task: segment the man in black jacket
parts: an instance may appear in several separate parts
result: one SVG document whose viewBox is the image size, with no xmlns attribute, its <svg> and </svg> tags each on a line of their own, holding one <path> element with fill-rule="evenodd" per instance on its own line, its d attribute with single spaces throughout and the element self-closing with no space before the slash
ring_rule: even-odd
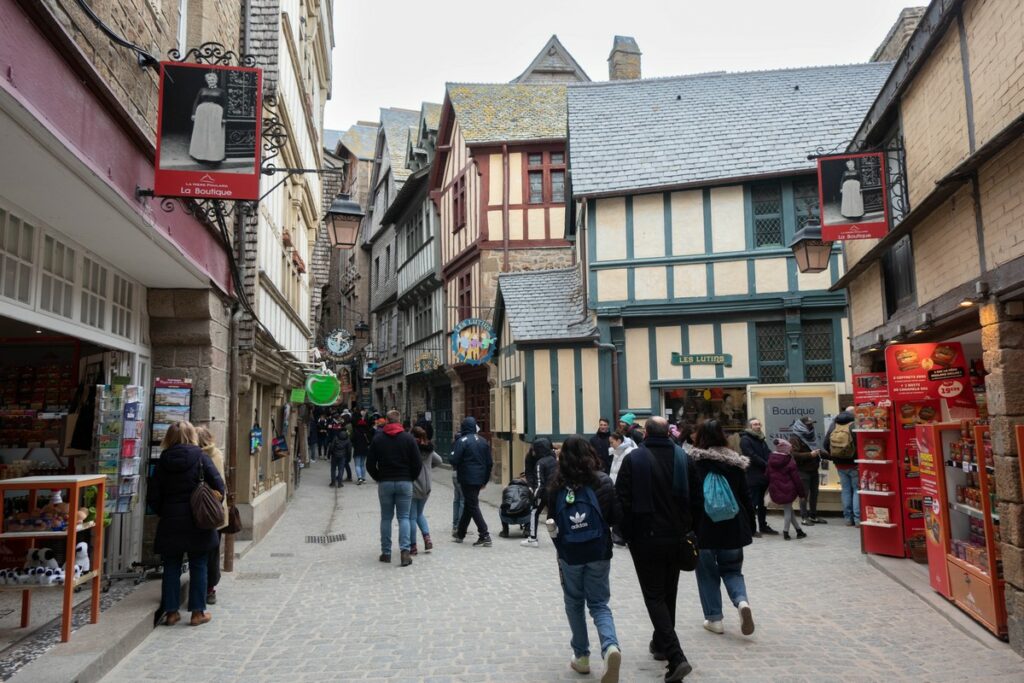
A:
<svg viewBox="0 0 1024 683">
<path fill-rule="evenodd" d="M 409 515 L 413 492 L 413 482 L 419 475 L 422 465 L 418 446 L 412 435 L 402 429 L 400 411 L 392 410 L 387 413 L 387 424 L 374 438 L 370 446 L 367 467 L 369 473 L 378 483 L 378 495 L 381 506 L 381 550 L 380 561 L 389 563 L 391 559 L 391 535 L 392 519 L 397 513 L 399 524 L 399 543 L 402 567 L 412 564 L 411 547 L 411 531 Z"/>
<path fill-rule="evenodd" d="M 537 538 L 537 530 L 540 512 L 544 509 L 546 504 L 545 491 L 558 466 L 551 441 L 543 436 L 534 441 L 526 458 L 525 466 L 527 482 L 533 494 L 533 501 L 531 507 L 530 525 L 528 537 L 521 542 L 521 546 L 528 547 L 540 547 Z"/>
<path fill-rule="evenodd" d="M 347 467 L 352 454 L 352 442 L 349 436 L 347 429 L 341 428 L 334 431 L 330 447 L 330 468 L 331 480 L 330 487 L 343 487 L 343 472 L 345 467 Z"/>
<path fill-rule="evenodd" d="M 740 448 L 743 454 L 749 458 L 750 464 L 746 471 L 746 479 L 750 494 L 751 503 L 756 513 L 758 528 L 754 530 L 754 537 L 759 537 L 763 534 L 778 535 L 778 532 L 768 525 L 766 519 L 767 510 L 764 502 L 764 498 L 768 485 L 768 481 L 766 467 L 771 451 L 764 434 L 761 421 L 757 418 L 752 418 L 748 421 L 746 430 L 740 436 Z"/>
<path fill-rule="evenodd" d="M 464 498 L 463 512 L 453 537 L 456 542 L 462 543 L 466 535 L 470 519 L 474 521 L 478 530 L 478 540 L 472 545 L 477 546 L 492 547 L 492 542 L 487 525 L 479 506 L 479 493 L 486 485 L 490 479 L 493 463 L 490 445 L 477 434 L 479 430 L 475 418 L 468 416 L 460 424 L 460 434 L 453 451 L 451 463 L 456 470 L 459 484 Z"/>
<path fill-rule="evenodd" d="M 681 680 L 693 670 L 684 654 L 675 630 L 675 615 L 680 567 L 681 542 L 692 529 L 703 508 L 702 491 L 695 467 L 691 461 L 687 467 L 686 494 L 680 495 L 672 489 L 676 445 L 669 438 L 668 423 L 663 417 L 651 417 L 646 424 L 646 438 L 643 445 L 626 456 L 618 472 L 616 490 L 622 509 L 621 531 L 628 543 L 644 599 L 654 630 L 649 649 L 655 659 L 669 661 L 665 681 L 669 683 Z"/>
<path fill-rule="evenodd" d="M 612 461 L 612 457 L 609 450 L 610 446 L 609 442 L 610 436 L 610 424 L 607 418 L 603 417 L 599 419 L 599 426 L 595 435 L 590 438 L 589 442 L 601 462 L 602 468 L 605 473 L 609 474 Z"/>
</svg>

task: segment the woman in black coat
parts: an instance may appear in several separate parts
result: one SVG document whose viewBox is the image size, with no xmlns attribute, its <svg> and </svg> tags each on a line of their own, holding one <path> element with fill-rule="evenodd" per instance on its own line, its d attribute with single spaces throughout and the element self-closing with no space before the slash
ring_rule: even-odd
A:
<svg viewBox="0 0 1024 683">
<path fill-rule="evenodd" d="M 767 464 L 771 451 L 764 434 L 761 421 L 757 418 L 751 418 L 740 438 L 740 447 L 742 454 L 749 459 L 749 466 L 746 471 L 746 477 L 750 494 L 751 504 L 755 510 L 758 526 L 753 535 L 759 538 L 762 534 L 777 535 L 777 531 L 768 526 L 766 519 L 767 510 L 763 500 L 768 487 Z"/>
<path fill-rule="evenodd" d="M 199 447 L 196 429 L 188 422 L 176 422 L 169 427 L 161 445 L 163 450 L 148 488 L 147 502 L 159 518 L 153 549 L 162 556 L 163 570 L 161 607 L 157 614 L 158 621 L 162 615 L 165 625 L 173 625 L 180 621 L 180 580 L 183 558 L 187 552 L 189 562 L 189 605 L 192 626 L 209 622 L 212 616 L 206 610 L 208 553 L 219 543 L 216 530 L 199 529 L 194 525 L 190 500 L 201 478 L 223 498 L 225 494 L 225 484 L 211 460 Z"/>
<path fill-rule="evenodd" d="M 704 628 L 718 634 L 724 633 L 721 591 L 721 584 L 724 584 L 731 601 L 738 610 L 741 623 L 741 633 L 748 636 L 755 630 L 742 571 L 743 547 L 751 544 L 754 525 L 754 512 L 751 504 L 746 472 L 750 459 L 729 449 L 719 420 L 708 420 L 699 427 L 696 434 L 695 447 L 689 454 L 695 464 L 704 492 L 705 507 L 696 526 L 699 549 L 699 560 L 696 572 L 699 594 L 705 618 Z M 737 513 L 731 518 L 714 521 L 707 513 L 710 500 L 707 494 L 712 474 L 724 479 L 738 507 Z"/>
</svg>

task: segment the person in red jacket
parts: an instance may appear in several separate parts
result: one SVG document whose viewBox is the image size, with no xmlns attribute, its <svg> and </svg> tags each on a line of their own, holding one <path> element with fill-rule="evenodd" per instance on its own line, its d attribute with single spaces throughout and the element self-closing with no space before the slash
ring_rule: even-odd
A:
<svg viewBox="0 0 1024 683">
<path fill-rule="evenodd" d="M 785 540 L 790 540 L 789 529 L 792 522 L 798 539 L 806 538 L 806 534 L 794 516 L 793 509 L 793 502 L 798 498 L 806 497 L 806 490 L 800 476 L 794 459 L 791 453 L 793 445 L 787 440 L 777 438 L 773 440 L 774 449 L 769 457 L 766 470 L 769 482 L 768 489 L 772 502 L 782 506 L 784 515 L 784 525 L 783 536 Z"/>
</svg>

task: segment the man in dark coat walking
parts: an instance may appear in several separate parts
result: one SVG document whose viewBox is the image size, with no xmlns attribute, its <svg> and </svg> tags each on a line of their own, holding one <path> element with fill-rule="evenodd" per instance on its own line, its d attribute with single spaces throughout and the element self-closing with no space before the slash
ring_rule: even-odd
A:
<svg viewBox="0 0 1024 683">
<path fill-rule="evenodd" d="M 594 450 L 600 461 L 604 472 L 609 475 L 612 461 L 612 457 L 610 453 L 610 424 L 607 418 L 603 417 L 599 419 L 599 425 L 596 434 L 589 439 L 589 443 Z"/>
<path fill-rule="evenodd" d="M 749 466 L 746 471 L 746 479 L 750 494 L 751 503 L 756 513 L 757 522 L 758 526 L 753 535 L 760 538 L 762 534 L 775 535 L 779 533 L 767 524 L 766 517 L 767 510 L 764 502 L 764 498 L 768 485 L 766 467 L 771 451 L 764 434 L 761 421 L 757 418 L 752 418 L 747 422 L 747 427 L 740 437 L 740 449 L 743 455 L 749 459 Z"/>
<path fill-rule="evenodd" d="M 392 410 L 387 413 L 385 426 L 374 438 L 370 446 L 367 467 L 370 474 L 378 483 L 378 495 L 381 507 L 381 553 L 379 560 L 386 563 L 391 562 L 391 530 L 393 517 L 397 514 L 399 523 L 399 544 L 402 568 L 412 563 L 411 546 L 411 522 L 409 515 L 413 492 L 413 482 L 419 476 L 422 466 L 418 445 L 412 435 L 402 429 L 400 411 Z"/>
<path fill-rule="evenodd" d="M 669 683 L 681 680 L 693 670 L 684 654 L 675 630 L 675 617 L 682 546 L 681 542 L 693 528 L 703 509 L 703 497 L 695 466 L 691 462 L 687 468 L 685 493 L 674 491 L 673 486 L 676 447 L 670 439 L 667 421 L 661 417 L 651 417 L 646 424 L 646 438 L 642 446 L 627 454 L 619 470 L 616 482 L 616 491 L 622 507 L 621 533 L 627 541 L 654 632 L 649 649 L 655 659 L 669 661 L 665 681 Z"/>
<path fill-rule="evenodd" d="M 479 493 L 486 485 L 490 479 L 493 463 L 490 445 L 478 433 L 478 427 L 475 418 L 468 416 L 460 424 L 460 435 L 456 442 L 451 459 L 452 466 L 456 469 L 458 480 L 464 498 L 464 508 L 456 530 L 453 535 L 455 542 L 462 543 L 467 533 L 470 519 L 473 520 L 478 530 L 478 540 L 472 545 L 477 546 L 492 547 L 492 542 L 487 525 L 479 506 Z"/>
</svg>

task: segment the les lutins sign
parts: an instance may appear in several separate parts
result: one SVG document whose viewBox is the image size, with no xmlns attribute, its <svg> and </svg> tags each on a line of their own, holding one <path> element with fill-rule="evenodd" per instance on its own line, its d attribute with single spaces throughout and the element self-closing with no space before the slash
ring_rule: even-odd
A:
<svg viewBox="0 0 1024 683">
<path fill-rule="evenodd" d="M 684 354 L 673 352 L 671 358 L 672 365 L 682 366 L 703 365 L 721 365 L 725 367 L 732 367 L 732 354 Z"/>
</svg>

